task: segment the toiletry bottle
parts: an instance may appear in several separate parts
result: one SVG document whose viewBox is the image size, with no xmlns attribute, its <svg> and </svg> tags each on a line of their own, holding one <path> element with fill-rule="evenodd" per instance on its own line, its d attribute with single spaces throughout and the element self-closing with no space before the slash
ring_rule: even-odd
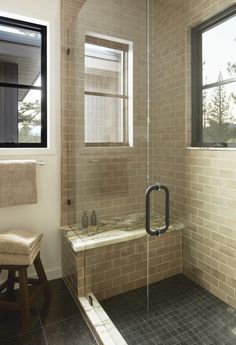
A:
<svg viewBox="0 0 236 345">
<path fill-rule="evenodd" d="M 93 210 L 90 217 L 90 225 L 96 226 L 97 224 L 97 217 L 95 211 L 96 210 Z"/>
<path fill-rule="evenodd" d="M 82 217 L 82 219 L 81 224 L 82 222 L 81 226 L 82 224 L 82 229 L 86 229 L 88 226 L 88 217 L 86 211 L 84 211 Z"/>
</svg>

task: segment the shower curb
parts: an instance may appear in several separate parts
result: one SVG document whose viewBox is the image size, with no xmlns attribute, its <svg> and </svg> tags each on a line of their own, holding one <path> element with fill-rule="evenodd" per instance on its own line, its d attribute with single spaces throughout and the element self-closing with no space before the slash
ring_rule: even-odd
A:
<svg viewBox="0 0 236 345">
<path fill-rule="evenodd" d="M 63 280 L 76 304 L 83 316 L 86 322 L 96 341 L 100 345 L 129 345 L 124 339 L 109 317 L 100 304 L 96 298 L 92 293 L 87 294 L 87 296 L 82 296 L 77 299 L 73 294 L 70 289 L 70 287 L 67 283 L 66 279 Z M 88 302 L 92 299 L 92 305 Z"/>
<path fill-rule="evenodd" d="M 91 328 L 93 329 L 93 333 L 95 333 L 97 338 L 100 340 L 102 345 L 129 345 L 124 339 L 109 317 L 93 294 L 94 293 L 89 293 L 87 296 L 79 297 L 79 302 L 84 312 L 89 323 Z"/>
</svg>

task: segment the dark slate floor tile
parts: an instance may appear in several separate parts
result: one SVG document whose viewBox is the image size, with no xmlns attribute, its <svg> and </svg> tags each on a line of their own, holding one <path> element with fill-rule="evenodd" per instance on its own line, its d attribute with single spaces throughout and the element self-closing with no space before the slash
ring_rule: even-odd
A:
<svg viewBox="0 0 236 345">
<path fill-rule="evenodd" d="M 77 314 L 79 314 L 79 310 L 69 292 L 66 292 L 62 294 L 57 294 L 53 296 L 51 300 L 50 305 L 46 309 L 44 303 L 43 304 L 41 300 L 37 305 L 37 308 L 39 312 L 40 318 L 43 325 L 47 325 L 51 323 L 57 322 L 71 317 Z"/>
<path fill-rule="evenodd" d="M 96 344 L 92 335 L 80 312 L 68 291 L 62 279 L 57 279 L 50 282 L 53 296 L 50 303 L 44 304 L 44 297 L 38 298 L 36 305 L 32 311 L 32 325 L 29 332 L 22 336 L 20 320 L 20 314 L 13 312 L 0 312 L 0 345 L 43 345 L 56 344 L 70 344 L 91 345 Z M 46 334 L 49 338 L 48 343 L 45 340 L 42 325 L 44 325 Z M 19 297 L 19 291 L 15 290 L 15 297 L 16 301 Z M 6 298 L 5 294 L 0 294 L 0 299 L 4 299 Z"/>
<path fill-rule="evenodd" d="M 187 344 L 196 345 L 227 345 L 236 344 L 236 336 L 233 331 L 236 326 L 236 310 L 230 307 L 193 282 L 181 274 L 153 284 L 149 286 L 149 307 L 147 310 L 147 288 L 142 288 L 125 293 L 118 296 L 115 296 L 101 302 L 103 307 L 120 332 L 129 344 L 151 344 L 153 343 L 165 345 L 183 345 Z"/>
<path fill-rule="evenodd" d="M 96 344 L 96 343 L 87 325 L 81 315 L 76 316 L 63 321 L 54 323 L 48 326 L 45 326 L 44 329 L 46 336 L 48 344 L 49 345 L 92 345 Z"/>
<path fill-rule="evenodd" d="M 68 292 L 68 290 L 63 280 L 64 279 L 58 278 L 60 279 L 56 279 L 49 281 L 49 283 L 53 296 L 60 294 L 63 294 Z"/>
<path fill-rule="evenodd" d="M 20 335 L 3 340 L 0 337 L 0 344 L 3 345 L 47 345 L 42 329 L 39 329 L 28 333 L 25 335 Z"/>
<path fill-rule="evenodd" d="M 13 336 L 19 335 L 21 332 L 21 324 L 20 315 L 19 313 L 11 312 L 7 312 L 9 311 L 0 313 L 0 340 L 3 340 Z M 31 326 L 30 330 L 34 330 L 40 328 L 41 326 L 40 320 L 37 312 L 32 310 L 31 315 Z"/>
</svg>

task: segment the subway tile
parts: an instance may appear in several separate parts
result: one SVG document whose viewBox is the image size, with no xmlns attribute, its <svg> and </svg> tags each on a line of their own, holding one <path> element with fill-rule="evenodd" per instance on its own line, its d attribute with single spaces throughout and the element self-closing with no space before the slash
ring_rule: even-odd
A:
<svg viewBox="0 0 236 345">
<path fill-rule="evenodd" d="M 158 0 L 153 6 L 156 20 L 152 23 L 155 34 L 151 42 L 155 60 L 159 63 L 151 65 L 151 99 L 150 118 L 151 122 L 150 135 L 150 178 L 161 181 L 169 186 L 171 194 L 171 214 L 189 222 L 189 229 L 183 230 L 183 272 L 189 264 L 192 271 L 189 275 L 202 286 L 210 291 L 216 278 L 221 284 L 221 288 L 213 290 L 217 295 L 231 304 L 235 303 L 234 299 L 223 292 L 224 284 L 234 288 L 235 272 L 234 260 L 236 246 L 235 215 L 236 197 L 235 152 L 202 150 L 185 150 L 186 143 L 190 142 L 191 111 L 190 42 L 186 34 L 186 29 L 205 20 L 231 4 L 228 0 L 211 1 L 207 7 L 205 1 L 184 1 L 185 11 L 177 11 L 176 6 Z M 91 210 L 95 208 L 99 217 L 128 214 L 132 210 L 143 212 L 143 197 L 146 184 L 146 128 L 144 83 L 146 78 L 142 48 L 145 41 L 145 18 L 141 2 L 136 2 L 138 18 L 136 23 L 130 24 L 133 8 L 129 7 L 126 11 L 119 11 L 130 2 L 125 2 L 115 8 L 114 12 L 122 15 L 128 11 L 127 17 L 122 18 L 122 28 L 118 22 L 111 23 L 111 6 L 102 10 L 102 21 L 99 29 L 92 12 L 87 10 L 87 20 L 78 36 L 81 40 L 85 28 L 92 25 L 93 31 L 105 29 L 110 24 L 110 35 L 125 37 L 125 23 L 129 22 L 127 34 L 135 38 L 135 59 L 134 118 L 135 146 L 130 150 L 115 148 L 110 153 L 100 149 L 83 149 L 83 86 L 74 88 L 74 84 L 80 79 L 83 85 L 83 73 L 76 72 L 83 70 L 83 55 L 79 46 L 73 48 L 81 62 L 70 61 L 62 54 L 62 162 L 62 225 L 78 221 L 79 217 L 78 210 Z M 134 279 L 141 272 L 145 273 L 147 263 L 143 261 L 147 244 L 137 242 L 136 246 L 127 247 L 123 244 L 118 247 L 108 248 L 106 252 L 99 251 L 87 253 L 88 273 L 102 282 L 110 268 L 114 274 L 122 266 L 124 270 L 129 263 L 122 258 L 130 257 L 134 254 L 144 253 L 135 267 L 136 271 L 128 275 Z M 175 240 L 173 244 L 165 238 L 150 242 L 152 265 L 151 269 L 155 269 L 154 260 L 157 254 L 157 262 L 165 265 L 173 250 L 177 265 L 181 244 Z M 63 1 L 62 49 L 74 45 L 73 37 L 68 41 L 67 30 L 83 2 L 71 3 Z M 69 249 L 64 248 L 63 271 L 74 290 L 83 291 L 83 287 L 79 287 L 76 277 L 77 261 Z M 102 269 L 97 260 L 103 260 L 105 269 L 99 277 L 94 274 L 96 264 Z M 66 204 L 69 195 L 75 200 L 79 196 L 75 204 L 70 209 Z M 106 184 L 107 180 L 112 181 L 118 193 L 114 193 Z M 161 274 L 153 273 L 159 279 L 169 272 L 175 273 L 166 266 L 166 270 Z M 100 169 L 96 169 L 96 164 L 87 163 L 89 159 L 100 161 Z M 78 263 L 81 277 L 82 271 L 83 259 L 79 258 Z M 98 293 L 102 299 L 110 293 L 104 290 Z M 129 182 L 125 191 L 122 189 L 126 178 Z M 197 270 L 199 260 L 206 265 Z M 125 276 L 126 289 L 130 286 L 128 282 L 129 278 Z M 118 287 L 113 287 L 110 291 L 123 291 Z M 101 9 L 96 5 L 95 9 L 98 14 Z M 79 98 L 74 100 L 73 91 Z M 111 269 L 107 261 L 113 264 Z M 119 161 L 121 155 L 125 159 Z M 73 135 L 75 140 L 70 140 Z M 211 274 L 207 271 L 211 268 Z"/>
<path fill-rule="evenodd" d="M 228 256 L 233 257 L 231 258 L 236 258 L 236 251 L 232 248 L 222 245 L 219 246 L 219 251 Z"/>
<path fill-rule="evenodd" d="M 220 281 L 219 284 L 219 289 L 225 293 L 227 295 L 233 298 L 235 297 L 235 289 L 224 283 Z"/>
</svg>

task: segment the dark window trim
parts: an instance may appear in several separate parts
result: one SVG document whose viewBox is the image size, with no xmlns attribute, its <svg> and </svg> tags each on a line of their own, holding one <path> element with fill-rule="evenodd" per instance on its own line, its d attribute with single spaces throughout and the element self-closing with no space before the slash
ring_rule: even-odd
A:
<svg viewBox="0 0 236 345">
<path fill-rule="evenodd" d="M 36 31 L 41 33 L 41 86 L 26 85 L 20 84 L 0 83 L 0 87 L 20 88 L 37 90 L 41 90 L 41 143 L 0 143 L 0 148 L 47 148 L 47 27 L 43 25 L 28 22 L 0 16 L 0 25 L 3 25 Z"/>
<path fill-rule="evenodd" d="M 191 88 L 192 110 L 192 124 L 191 129 L 192 137 L 191 146 L 196 147 L 227 147 L 227 143 L 215 142 L 217 143 L 202 143 L 202 89 L 208 88 L 212 86 L 211 84 L 202 86 L 202 33 L 218 25 L 236 14 L 236 5 L 233 5 L 222 12 L 216 15 L 197 26 L 191 29 L 191 44 L 192 42 L 191 50 Z M 230 147 L 236 147 L 236 144 L 231 144 Z M 227 82 L 225 79 L 223 83 Z"/>
<path fill-rule="evenodd" d="M 43 88 L 40 86 L 27 85 L 23 84 L 11 83 L 0 82 L 0 87 L 4 87 L 15 88 L 19 89 L 40 90 Z"/>
</svg>

